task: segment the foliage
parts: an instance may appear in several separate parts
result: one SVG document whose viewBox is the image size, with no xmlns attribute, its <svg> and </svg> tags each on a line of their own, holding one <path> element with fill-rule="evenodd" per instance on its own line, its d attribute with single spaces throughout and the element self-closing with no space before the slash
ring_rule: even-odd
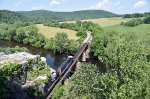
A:
<svg viewBox="0 0 150 99">
<path fill-rule="evenodd" d="M 132 27 L 137 26 L 143 23 L 143 20 L 139 19 L 133 19 L 129 21 L 128 21 L 125 23 L 121 23 L 121 25 L 128 26 Z"/>
<path fill-rule="evenodd" d="M 19 81 L 18 77 L 24 75 L 22 76 L 26 76 L 21 73 L 24 72 L 28 72 L 27 75 L 27 80 L 30 80 L 36 82 L 35 85 L 35 87 L 30 87 L 24 90 L 28 93 L 28 95 L 35 97 L 41 97 L 42 99 L 43 95 L 40 89 L 39 88 L 40 85 L 43 84 L 47 84 L 50 76 L 50 69 L 46 67 L 44 62 L 40 61 L 36 62 L 36 63 L 32 61 L 34 60 L 29 60 L 28 63 L 27 68 L 27 71 L 22 71 L 25 70 L 26 70 L 22 65 L 12 64 L 11 63 L 1 64 L 0 69 L 0 89 L 1 87 L 0 93 L 0 97 L 3 99 L 4 99 L 8 98 L 10 90 L 9 92 L 8 89 L 7 90 L 4 83 L 9 81 L 10 82 L 16 81 L 16 83 L 24 84 L 22 83 L 24 83 L 21 79 L 19 82 L 15 80 L 18 79 Z M 43 80 L 34 80 L 39 76 L 46 76 L 47 78 Z M 35 66 L 36 68 L 33 67 Z"/>
<path fill-rule="evenodd" d="M 73 40 L 68 40 L 68 38 L 66 34 L 64 33 L 57 33 L 57 36 L 56 34 L 55 38 L 56 39 L 52 38 L 48 40 L 47 38 L 46 43 L 44 47 L 44 48 L 52 50 L 54 53 L 59 52 L 57 53 L 61 53 L 64 52 L 62 53 L 66 52 L 71 53 L 75 53 L 77 49 L 79 46 L 78 42 L 77 42 Z"/>
<path fill-rule="evenodd" d="M 16 41 L 21 42 L 22 42 L 23 39 L 26 38 L 26 32 L 24 28 L 25 27 L 21 27 L 17 29 L 16 32 L 16 36 L 14 38 Z"/>
<path fill-rule="evenodd" d="M 40 98 L 44 98 L 44 95 L 43 95 L 41 90 L 39 86 L 41 86 L 43 84 L 48 84 L 50 76 L 50 69 L 47 67 L 46 66 L 44 62 L 40 61 L 39 61 L 35 63 L 32 63 L 34 62 L 29 60 L 28 68 L 29 66 L 28 71 L 31 73 L 28 73 L 28 77 L 27 80 L 32 81 L 36 84 L 35 85 L 34 87 L 30 87 L 26 89 L 27 94 L 31 96 Z M 41 76 L 46 77 L 46 79 L 37 79 L 37 77 L 38 77 Z"/>
<path fill-rule="evenodd" d="M 44 98 L 41 92 L 38 88 L 38 86 L 34 87 L 33 88 L 31 87 L 30 87 L 25 90 L 26 93 L 32 97 L 38 97 L 40 99 L 44 99 Z"/>
<path fill-rule="evenodd" d="M 22 66 L 16 64 L 6 63 L 8 64 L 4 64 L 0 66 L 0 88 L 1 88 L 0 92 L 0 96 L 2 99 L 6 99 L 9 95 L 8 90 L 5 88 L 4 83 L 6 81 L 11 81 L 14 77 L 16 75 L 21 72 Z"/>
<path fill-rule="evenodd" d="M 126 27 L 121 25 L 117 25 L 106 27 L 104 28 L 104 32 L 109 32 L 109 33 L 113 31 L 114 31 L 120 35 L 125 34 L 129 34 L 134 33 L 138 38 L 138 40 L 144 39 L 145 38 L 145 34 L 146 34 L 150 33 L 150 27 L 149 29 L 150 25 L 150 24 L 142 24 L 134 27 L 130 27 L 126 26 Z"/>
<path fill-rule="evenodd" d="M 61 97 L 62 99 L 71 98 L 75 98 L 79 99 L 84 98 L 92 98 L 96 99 L 101 98 L 105 99 L 112 98 L 116 98 L 120 99 L 125 98 L 149 98 L 149 91 L 150 93 L 149 82 L 148 75 L 150 75 L 149 61 L 146 60 L 148 60 L 147 55 L 149 55 L 149 38 L 145 39 L 146 40 L 142 42 L 141 43 L 139 39 L 137 39 L 136 35 L 131 33 L 123 34 L 119 34 L 113 31 L 113 32 L 104 33 L 102 29 L 98 26 L 96 25 L 92 25 L 94 26 L 90 29 L 88 25 L 87 28 L 91 30 L 93 34 L 93 41 L 91 45 L 91 50 L 94 54 L 96 56 L 107 65 L 108 69 L 107 72 L 103 73 L 99 72 L 96 67 L 96 66 L 93 65 L 83 64 L 81 66 L 75 74 L 68 80 L 64 86 L 63 96 L 62 94 Z"/>
<path fill-rule="evenodd" d="M 149 16 L 145 18 L 144 19 L 144 23 L 146 24 L 150 24 L 150 16 Z"/>
<path fill-rule="evenodd" d="M 80 43 L 85 39 L 86 35 L 87 35 L 85 31 L 91 31 L 93 33 L 97 33 L 102 31 L 102 28 L 97 25 L 95 25 L 95 24 L 91 22 L 86 22 L 88 21 L 84 22 L 78 21 L 75 23 L 50 23 L 45 25 L 47 25 L 57 27 L 72 29 L 78 31 L 77 36 L 80 36 L 80 39 L 78 40 Z M 46 43 L 46 44 L 45 48 L 50 49 L 51 49 L 51 46 L 53 49 L 53 46 L 56 46 L 56 50 L 58 50 L 55 52 L 59 52 L 63 51 L 62 52 L 66 50 L 71 53 L 76 51 L 79 45 L 78 44 L 78 43 L 72 40 L 62 40 L 61 39 L 63 36 L 57 36 L 56 35 L 55 40 L 51 39 L 53 41 L 49 41 L 49 39 Z M 49 42 L 57 42 L 55 43 L 54 44 L 54 45 Z M 59 39 L 61 40 L 57 40 L 58 39 Z M 66 38 L 65 35 L 64 36 Z M 62 45 L 63 43 L 63 47 Z"/>
<path fill-rule="evenodd" d="M 9 40 L 13 40 L 17 41 L 21 43 L 28 44 L 35 47 L 40 48 L 38 47 L 43 47 L 47 49 L 51 50 L 55 53 L 74 53 L 77 49 L 79 45 L 77 41 L 76 43 L 74 40 L 69 40 L 67 35 L 65 34 L 67 33 L 59 33 L 54 37 L 56 38 L 52 38 L 48 39 L 40 33 L 39 34 L 38 29 L 35 25 L 31 25 L 24 27 L 25 26 L 21 27 L 15 28 L 14 24 L 12 25 L 4 24 L 0 24 L 1 27 L 0 28 L 1 33 L 0 34 L 0 39 Z M 8 28 L 9 26 L 13 28 Z M 70 44 L 72 45 L 67 45 Z M 12 50 L 13 52 L 13 49 Z"/>
<path fill-rule="evenodd" d="M 114 17 L 119 16 L 113 13 L 101 10 L 87 10 L 83 11 L 67 12 L 55 12 L 43 10 L 33 11 L 15 11 L 17 12 L 5 10 L 0 10 L 0 20 L 1 18 L 0 22 L 5 23 L 12 23 L 10 24 L 17 22 L 28 22 L 26 23 L 30 22 L 35 23 L 37 24 L 42 23 L 52 22 L 57 20 L 58 21 L 71 20 L 75 20 L 95 18 L 112 17 Z"/>
<path fill-rule="evenodd" d="M 143 42 L 141 45 L 139 42 L 136 38 L 136 36 L 132 34 L 122 35 L 118 35 L 117 33 L 113 32 L 109 33 L 106 33 L 100 36 L 99 35 L 100 39 L 94 39 L 94 42 L 93 42 L 91 47 L 95 54 L 97 56 L 105 63 L 106 63 L 109 68 L 108 74 L 109 72 L 110 74 L 110 78 L 116 77 L 115 78 L 113 81 L 113 83 L 117 85 L 110 84 L 112 85 L 110 86 L 115 86 L 110 90 L 112 90 L 109 94 L 104 97 L 109 96 L 108 98 L 112 97 L 113 94 L 113 98 L 148 98 L 149 96 L 149 89 L 148 82 L 150 81 L 144 78 L 147 78 L 149 74 L 149 68 L 146 57 L 147 54 L 145 48 L 143 48 Z M 138 89 L 134 89 L 135 87 L 137 88 L 138 86 Z M 114 92 L 116 93 L 111 93 Z"/>
<path fill-rule="evenodd" d="M 133 19 L 128 21 L 124 23 L 125 22 L 121 22 L 121 25 L 128 26 L 132 27 L 137 26 L 143 23 L 148 24 L 150 24 L 150 16 L 148 16 L 143 19 Z"/>
<path fill-rule="evenodd" d="M 55 36 L 56 44 L 56 51 L 61 53 L 66 50 L 68 43 L 68 38 L 66 34 L 64 33 L 59 33 Z"/>
<path fill-rule="evenodd" d="M 74 98 L 78 99 L 82 99 L 84 97 L 91 99 L 95 99 L 99 98 L 100 92 L 102 91 L 100 86 L 104 86 L 100 84 L 101 80 L 100 82 L 100 76 L 101 78 L 100 73 L 101 75 L 100 71 L 97 70 L 95 65 L 86 64 L 82 64 L 81 67 L 78 68 L 77 73 L 76 73 L 68 80 L 64 86 L 64 91 L 62 96 L 61 97 L 62 99 L 66 99 L 66 98 L 70 99 L 74 99 Z"/>
<path fill-rule="evenodd" d="M 55 54 L 56 52 L 56 40 L 53 38 L 49 38 L 51 39 L 46 39 L 46 43 L 44 47 L 46 49 L 52 50 Z"/>
<path fill-rule="evenodd" d="M 150 73 L 150 69 L 147 60 L 146 56 L 147 54 L 145 48 L 143 48 L 143 43 L 139 46 L 139 42 L 134 34 L 122 35 L 118 35 L 117 33 L 113 32 L 111 33 L 107 33 L 98 36 L 102 38 L 100 38 L 92 41 L 96 43 L 92 43 L 92 47 L 97 56 L 107 65 L 108 69 L 106 73 L 101 73 L 101 72 L 97 70 L 96 66 L 87 64 L 83 64 L 78 68 L 77 73 L 76 73 L 68 80 L 64 86 L 64 91 L 62 96 L 60 97 L 63 99 L 69 98 L 70 99 L 74 98 L 79 99 L 83 98 L 98 99 L 100 98 L 105 99 L 114 98 L 112 99 L 136 98 L 141 99 L 145 98 L 149 98 L 150 87 L 149 86 L 149 79 L 146 79 L 149 77 Z M 98 50 L 99 51 L 95 52 L 97 48 Z"/>
<path fill-rule="evenodd" d="M 56 22 L 45 24 L 44 25 L 52 27 L 57 27 L 62 28 L 69 29 L 77 31 L 84 31 L 89 30 L 90 27 L 89 26 L 93 27 L 91 26 L 95 25 L 91 22 L 86 22 L 88 21 L 82 22 L 79 24 L 78 25 L 78 21 L 75 23 L 68 23 L 60 22 Z"/>
<path fill-rule="evenodd" d="M 78 36 L 81 38 L 78 40 L 82 42 L 83 40 L 86 36 L 87 35 L 85 31 L 94 31 L 99 30 L 97 29 L 103 30 L 101 29 L 100 28 L 99 26 L 94 24 L 95 23 L 84 21 L 86 22 L 81 22 L 81 20 L 79 24 L 78 20 L 76 23 L 55 23 L 57 22 L 53 23 L 49 23 L 48 26 L 55 27 L 71 29 L 77 31 L 78 31 L 77 36 Z"/>
<path fill-rule="evenodd" d="M 71 54 L 72 53 L 76 53 L 78 48 L 80 47 L 80 46 L 79 42 L 78 42 L 74 40 L 68 40 L 68 44 L 67 48 L 69 53 Z"/>
<path fill-rule="evenodd" d="M 43 98 L 44 96 L 42 93 L 42 92 L 39 86 L 41 86 L 43 84 L 48 84 L 48 83 L 50 76 L 50 70 L 43 61 L 39 61 L 35 62 L 32 60 L 28 60 L 27 71 L 28 69 L 27 79 L 28 81 L 32 81 L 36 84 L 35 85 L 34 87 L 30 87 L 24 90 L 28 93 L 27 94 L 33 97 L 38 97 Z M 37 77 L 38 77 L 41 76 L 46 77 L 46 79 L 37 79 Z"/>
<path fill-rule="evenodd" d="M 146 17 L 149 15 L 150 15 L 150 12 L 147 12 L 143 13 L 139 13 L 127 14 L 124 15 L 123 18 L 133 18 Z"/>
<path fill-rule="evenodd" d="M 87 36 L 85 31 L 78 31 L 76 35 L 82 38 L 86 38 L 86 36 Z"/>
<path fill-rule="evenodd" d="M 40 10 L 36 11 L 22 11 L 16 12 L 23 16 L 25 16 L 33 20 L 34 20 L 35 23 L 46 23 L 50 21 L 57 20 L 57 21 L 72 20 L 88 19 L 98 18 L 109 17 L 114 17 L 119 16 L 115 14 L 107 11 L 101 10 L 86 10 L 82 11 L 66 12 L 56 12 L 43 10 Z"/>
<path fill-rule="evenodd" d="M 57 84 L 55 88 L 53 89 L 52 94 L 52 99 L 60 99 L 63 94 L 64 88 L 61 84 Z"/>
<path fill-rule="evenodd" d="M 0 10 L 0 23 L 10 23 L 11 24 L 17 22 L 27 22 L 32 21 L 26 17 L 14 12 L 6 10 Z"/>
<path fill-rule="evenodd" d="M 150 33 L 147 33 L 144 37 L 144 38 L 141 42 L 141 43 L 144 47 L 145 51 L 146 49 L 147 56 L 146 56 L 149 63 L 150 63 Z"/>
<path fill-rule="evenodd" d="M 35 78 L 40 75 L 43 76 L 47 76 L 48 79 L 50 75 L 50 70 L 47 66 L 46 68 L 46 64 L 42 61 L 39 61 L 35 63 L 34 62 L 31 58 L 29 61 L 28 59 L 28 66 L 27 64 L 29 75 L 28 80 L 33 80 L 33 78 Z"/>
</svg>

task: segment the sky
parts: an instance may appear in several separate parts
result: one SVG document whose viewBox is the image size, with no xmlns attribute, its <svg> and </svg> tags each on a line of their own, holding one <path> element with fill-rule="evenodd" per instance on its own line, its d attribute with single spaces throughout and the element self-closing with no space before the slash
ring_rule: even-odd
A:
<svg viewBox="0 0 150 99">
<path fill-rule="evenodd" d="M 136 13 L 138 12 L 139 13 L 146 12 L 150 12 L 150 0 L 0 0 L 0 9 L 3 10 L 20 11 L 25 11 L 38 10 L 42 10 L 59 11 L 67 12 L 69 11 L 86 10 L 104 10 L 118 14 Z"/>
</svg>

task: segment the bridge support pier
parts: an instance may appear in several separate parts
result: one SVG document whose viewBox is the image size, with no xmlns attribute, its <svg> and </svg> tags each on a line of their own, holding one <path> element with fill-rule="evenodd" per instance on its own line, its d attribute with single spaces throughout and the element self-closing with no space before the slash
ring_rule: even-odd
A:
<svg viewBox="0 0 150 99">
<path fill-rule="evenodd" d="M 76 64 L 77 67 L 81 65 L 81 62 L 78 60 Z"/>
<path fill-rule="evenodd" d="M 85 62 L 86 60 L 86 51 L 84 51 L 82 55 L 82 62 Z"/>
<path fill-rule="evenodd" d="M 90 57 L 89 56 L 90 48 L 88 46 L 84 52 L 83 51 L 82 58 L 82 62 L 86 62 L 86 59 Z"/>
<path fill-rule="evenodd" d="M 86 51 L 86 58 L 89 59 L 90 57 L 89 52 L 90 54 L 90 48 L 88 47 Z"/>
</svg>

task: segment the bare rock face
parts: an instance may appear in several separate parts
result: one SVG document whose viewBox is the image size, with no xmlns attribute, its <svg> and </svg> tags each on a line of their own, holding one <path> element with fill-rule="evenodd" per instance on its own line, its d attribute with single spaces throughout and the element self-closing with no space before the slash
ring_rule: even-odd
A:
<svg viewBox="0 0 150 99">
<path fill-rule="evenodd" d="M 33 63 L 34 64 L 31 64 L 32 69 L 33 67 L 33 71 L 35 67 L 37 70 L 36 64 L 37 60 L 38 62 L 40 57 L 39 55 L 31 55 L 27 53 L 21 52 L 23 53 L 17 53 L 9 55 L 3 55 L 3 53 L 0 53 L 0 56 L 2 56 L 2 62 L 8 59 L 8 61 L 12 62 L 13 63 L 21 64 L 23 68 L 22 69 L 20 73 L 14 76 L 10 79 L 4 82 L 4 85 L 8 90 L 10 94 L 8 98 L 9 99 L 39 99 L 45 95 L 46 95 L 45 86 L 46 86 L 42 81 L 47 79 L 47 76 L 45 75 L 38 75 L 36 79 L 34 78 L 36 77 L 34 77 L 29 80 L 33 80 L 31 81 L 27 81 L 28 79 L 26 78 L 31 77 L 32 77 L 32 73 L 28 72 L 28 68 L 26 67 L 28 67 L 27 62 L 28 59 L 32 59 Z M 45 57 L 41 58 L 41 62 L 42 60 L 45 64 L 45 69 L 50 67 L 46 67 L 47 66 Z M 1 60 L 0 62 L 1 64 Z"/>
<path fill-rule="evenodd" d="M 32 81 L 27 81 L 26 84 L 22 85 L 22 89 L 33 88 L 35 87 L 35 83 Z"/>
<path fill-rule="evenodd" d="M 39 76 L 34 80 L 43 80 L 47 79 L 47 76 Z"/>
</svg>

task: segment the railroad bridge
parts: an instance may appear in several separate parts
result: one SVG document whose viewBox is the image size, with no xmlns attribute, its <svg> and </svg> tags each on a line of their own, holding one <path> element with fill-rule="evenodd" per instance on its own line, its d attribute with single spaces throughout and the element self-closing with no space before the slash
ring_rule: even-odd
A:
<svg viewBox="0 0 150 99">
<path fill-rule="evenodd" d="M 52 82 L 51 83 L 48 89 L 48 91 L 46 95 L 46 99 L 51 99 L 52 93 L 53 88 L 54 88 L 57 83 L 63 83 L 66 78 L 68 73 L 73 72 L 76 70 L 77 63 L 79 60 L 84 61 L 86 61 L 86 52 L 88 48 L 88 46 L 92 39 L 91 32 L 89 31 L 87 31 L 87 37 L 83 42 L 81 47 L 76 53 L 73 58 L 73 60 L 71 64 L 65 68 L 65 71 L 64 69 L 60 76 L 58 76 L 56 80 Z"/>
</svg>

